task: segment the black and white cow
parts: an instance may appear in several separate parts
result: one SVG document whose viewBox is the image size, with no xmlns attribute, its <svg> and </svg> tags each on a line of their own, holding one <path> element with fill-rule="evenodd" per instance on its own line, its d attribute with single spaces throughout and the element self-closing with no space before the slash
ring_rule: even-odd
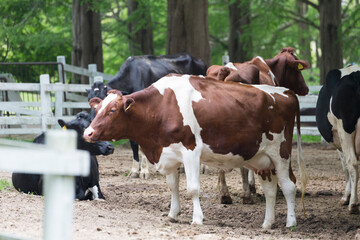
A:
<svg viewBox="0 0 360 240">
<path fill-rule="evenodd" d="M 198 75 L 206 75 L 207 66 L 205 64 L 201 59 L 195 59 L 191 54 L 185 53 L 177 53 L 179 54 L 155 56 L 151 55 L 137 56 L 131 56 L 125 61 L 116 75 L 116 76 L 105 85 L 100 82 L 95 82 L 91 89 L 88 92 L 88 101 L 92 98 L 97 97 L 104 99 L 108 90 L 115 89 L 120 90 L 124 96 L 125 95 L 142 90 L 155 82 L 159 79 L 171 73 Z M 145 156 L 142 157 L 141 165 L 139 162 L 138 144 L 130 140 L 131 147 L 133 152 L 133 164 L 130 173 L 130 177 L 139 177 L 147 179 L 149 178 L 148 162 Z M 94 117 L 95 112 L 92 110 L 91 116 Z"/>
<path fill-rule="evenodd" d="M 326 81 L 319 94 L 316 109 L 316 120 L 319 131 L 326 141 L 333 144 L 337 148 L 345 174 L 346 185 L 344 194 L 341 200 L 343 205 L 349 204 L 349 209 L 350 213 L 359 213 L 357 192 L 358 176 L 358 167 L 360 152 L 360 66 L 356 65 L 352 65 L 341 69 L 332 70 L 327 74 Z"/>
<path fill-rule="evenodd" d="M 93 199 L 105 199 L 101 191 L 99 183 L 99 176 L 98 163 L 95 155 L 108 155 L 114 153 L 114 148 L 109 142 L 103 142 L 91 143 L 84 141 L 82 136 L 85 128 L 86 128 L 91 124 L 90 115 L 84 111 L 77 114 L 75 119 L 69 122 L 66 122 L 60 119 L 58 122 L 63 129 L 74 129 L 77 133 L 77 148 L 83 150 L 89 151 L 91 155 L 90 172 L 89 176 L 85 177 L 76 177 L 76 192 L 75 197 L 80 200 Z M 33 193 L 37 195 L 42 195 L 42 181 L 43 175 L 38 174 L 12 173 L 12 181 L 15 188 L 19 191 L 27 193 Z M 39 144 L 45 144 L 45 137 L 46 133 L 42 133 L 35 138 L 33 142 Z"/>
</svg>

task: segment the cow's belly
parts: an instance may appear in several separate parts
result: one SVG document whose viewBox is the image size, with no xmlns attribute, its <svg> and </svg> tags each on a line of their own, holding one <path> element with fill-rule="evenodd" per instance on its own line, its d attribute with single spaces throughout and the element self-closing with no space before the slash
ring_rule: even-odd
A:
<svg viewBox="0 0 360 240">
<path fill-rule="evenodd" d="M 266 151 L 259 150 L 254 156 L 254 157 L 248 160 L 244 160 L 244 158 L 238 155 L 233 155 L 232 153 L 224 154 L 219 154 L 215 153 L 211 150 L 209 146 L 205 145 L 202 152 L 201 157 L 201 163 L 214 167 L 225 169 L 244 167 L 248 168 L 252 170 L 261 170 L 274 169 L 274 164 L 268 156 Z"/>
</svg>

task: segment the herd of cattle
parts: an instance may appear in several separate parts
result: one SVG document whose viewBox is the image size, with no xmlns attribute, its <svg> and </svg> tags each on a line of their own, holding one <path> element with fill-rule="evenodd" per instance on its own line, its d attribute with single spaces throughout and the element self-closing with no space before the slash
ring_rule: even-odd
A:
<svg viewBox="0 0 360 240">
<path fill-rule="evenodd" d="M 130 139 L 134 158 L 130 176 L 149 178 L 148 162 L 154 164 L 158 172 L 165 175 L 171 194 L 169 218 L 176 221 L 180 212 L 179 189 L 179 167 L 183 164 L 186 176 L 187 191 L 191 194 L 193 202 L 193 224 L 203 224 L 203 215 L 199 201 L 200 189 L 200 163 L 219 168 L 219 179 L 222 203 L 230 203 L 231 199 L 225 181 L 225 169 L 241 168 L 245 204 L 252 201 L 250 192 L 254 187 L 254 174 L 258 175 L 266 200 L 266 208 L 263 228 L 271 228 L 275 221 L 275 206 L 278 182 L 285 197 L 287 205 L 287 216 L 286 227 L 296 226 L 295 207 L 296 179 L 291 168 L 291 158 L 293 131 L 296 119 L 297 139 L 297 159 L 303 196 L 308 178 L 301 152 L 299 103 L 296 95 L 305 96 L 309 90 L 300 71 L 310 67 L 306 61 L 299 60 L 293 48 L 287 47 L 272 59 L 254 58 L 250 61 L 242 63 L 229 63 L 224 66 L 213 65 L 207 68 L 203 62 L 185 53 L 157 57 L 151 56 L 141 56 L 129 57 L 122 66 L 116 76 L 106 84 L 96 82 L 88 92 L 88 100 L 92 109 L 91 114 L 84 112 L 78 113 L 73 121 L 67 122 L 59 120 L 59 125 L 64 129 L 74 129 L 78 134 L 78 148 L 89 151 L 91 155 L 91 172 L 89 177 L 76 177 L 76 198 L 81 199 L 105 198 L 100 189 L 98 163 L 95 155 L 107 155 L 113 153 L 114 147 L 108 142 L 123 139 Z M 360 66 L 354 65 L 342 69 L 330 71 L 327 75 L 326 82 L 320 92 L 316 108 L 316 121 L 320 132 L 326 141 L 333 143 L 338 150 L 345 174 L 346 186 L 341 202 L 349 205 L 349 213 L 358 213 L 357 185 L 358 181 L 358 159 L 360 155 L 360 86 Z M 12 179 L 14 187 L 20 191 L 42 194 L 42 176 L 30 174 L 13 173 Z M 44 133 L 35 138 L 35 143 L 44 143 Z M 139 145 L 144 156 L 139 160 Z"/>
</svg>

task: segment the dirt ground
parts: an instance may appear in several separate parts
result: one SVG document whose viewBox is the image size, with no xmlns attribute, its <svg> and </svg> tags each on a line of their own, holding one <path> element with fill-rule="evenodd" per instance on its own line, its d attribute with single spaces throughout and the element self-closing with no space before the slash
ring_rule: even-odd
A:
<svg viewBox="0 0 360 240">
<path fill-rule="evenodd" d="M 126 176 L 131 166 L 132 158 L 132 150 L 125 148 L 117 148 L 113 155 L 98 158 L 100 166 L 100 184 L 106 199 L 105 201 L 75 201 L 74 214 L 73 239 L 209 239 L 355 239 L 360 239 L 360 215 L 349 215 L 346 207 L 339 204 L 344 185 L 344 177 L 336 151 L 330 146 L 326 144 L 303 144 L 303 152 L 310 178 L 305 199 L 306 211 L 306 219 L 303 215 L 300 197 L 296 198 L 297 227 L 289 229 L 285 228 L 286 220 L 286 205 L 284 197 L 278 197 L 276 208 L 276 223 L 272 230 L 263 230 L 261 226 L 264 217 L 265 201 L 262 195 L 261 187 L 257 185 L 258 194 L 254 205 L 243 205 L 241 198 L 241 180 L 239 169 L 234 170 L 226 175 L 233 199 L 233 205 L 223 205 L 219 203 L 217 192 L 217 173 L 215 169 L 210 169 L 208 174 L 201 175 L 201 204 L 205 218 L 202 226 L 191 226 L 192 212 L 192 202 L 186 191 L 184 173 L 180 177 L 180 189 L 182 213 L 179 217 L 179 222 L 175 223 L 169 222 L 167 218 L 170 200 L 170 192 L 166 183 L 165 177 L 157 173 L 151 165 L 152 175 L 150 180 L 132 179 Z M 36 239 L 42 238 L 43 197 L 20 193 L 13 189 L 0 191 L 0 232 Z M 295 146 L 293 150 L 293 170 L 298 178 Z M 0 179 L 11 179 L 11 173 L 0 172 Z"/>
</svg>

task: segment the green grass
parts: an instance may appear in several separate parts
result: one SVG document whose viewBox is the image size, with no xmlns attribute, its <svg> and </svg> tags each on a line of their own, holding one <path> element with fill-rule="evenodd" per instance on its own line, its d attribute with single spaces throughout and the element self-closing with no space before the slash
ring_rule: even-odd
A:
<svg viewBox="0 0 360 240">
<path fill-rule="evenodd" d="M 0 179 L 0 191 L 4 191 L 2 190 L 6 191 L 10 190 L 12 187 L 13 189 L 13 187 L 12 183 L 8 181 L 5 179 Z"/>
<path fill-rule="evenodd" d="M 321 137 L 319 136 L 305 135 L 301 135 L 301 142 L 312 143 L 320 143 L 321 141 Z M 297 135 L 294 134 L 293 137 L 293 141 L 296 141 L 297 139 Z"/>
</svg>

